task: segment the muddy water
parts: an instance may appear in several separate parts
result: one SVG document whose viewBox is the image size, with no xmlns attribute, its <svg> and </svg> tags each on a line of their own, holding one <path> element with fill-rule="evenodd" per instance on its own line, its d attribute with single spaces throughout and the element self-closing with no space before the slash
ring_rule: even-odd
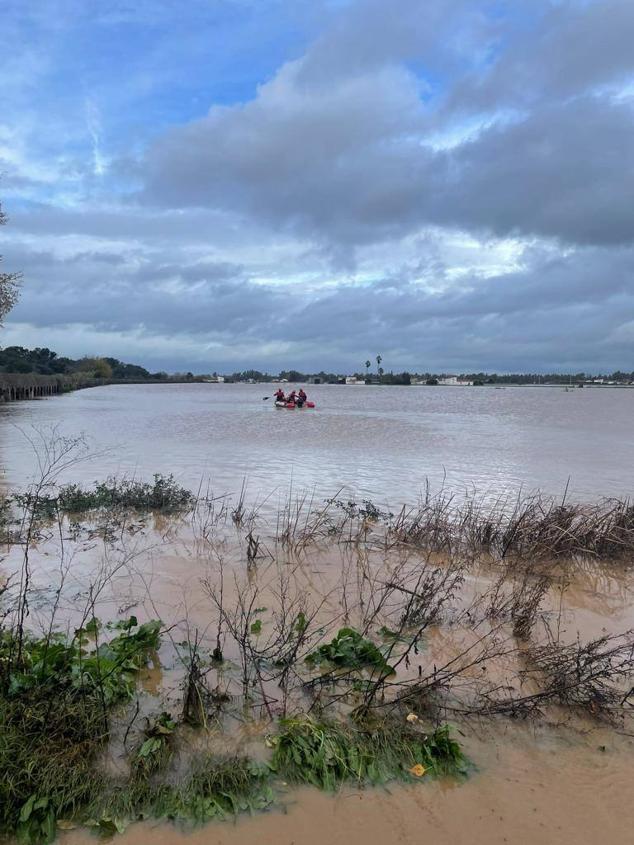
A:
<svg viewBox="0 0 634 845">
<path fill-rule="evenodd" d="M 404 559 L 371 547 L 319 545 L 298 558 L 274 545 L 275 515 L 292 482 L 294 489 L 315 487 L 317 500 L 343 487 L 353 495 L 396 505 L 411 501 L 427 477 L 435 490 L 442 482 L 458 488 L 471 484 L 493 498 L 523 486 L 560 494 L 571 476 L 569 494 L 592 501 L 603 495 L 630 495 L 634 447 L 631 425 L 634 391 L 519 389 L 314 388 L 318 412 L 276 412 L 261 398 L 272 391 L 261 386 L 193 385 L 95 389 L 48 401 L 0 407 L 0 452 L 7 486 L 22 486 L 33 472 L 34 458 L 23 432 L 57 430 L 68 437 L 85 431 L 100 458 L 73 466 L 67 480 L 88 481 L 114 473 L 150 477 L 155 472 L 174 472 L 180 482 L 192 487 L 209 477 L 218 491 L 236 494 L 247 475 L 250 499 L 260 504 L 255 532 L 262 542 L 263 557 L 248 570 L 245 539 L 226 518 L 208 524 L 135 518 L 118 526 L 108 542 L 64 525 L 63 544 L 53 529 L 32 552 L 34 592 L 30 619 L 33 627 L 47 629 L 50 597 L 65 577 L 57 624 L 71 629 L 85 609 L 89 588 L 99 573 L 110 573 L 96 610 L 103 620 L 135 613 L 141 619 L 159 617 L 174 628 L 174 641 L 198 630 L 207 649 L 213 644 L 217 613 L 209 594 L 224 576 L 225 602 L 234 603 L 252 587 L 261 590 L 262 604 L 273 608 L 281 575 L 313 605 L 323 601 L 319 616 L 327 630 L 336 630 L 343 619 L 357 624 L 387 573 L 397 572 Z M 374 845 L 427 842 L 475 845 L 506 843 L 628 843 L 634 829 L 634 749 L 629 725 L 621 733 L 578 720 L 573 728 L 520 725 L 503 721 L 461 724 L 464 746 L 478 768 L 464 784 L 435 783 L 324 796 L 313 790 L 288 791 L 281 808 L 256 817 L 185 833 L 167 825 L 135 825 L 120 839 L 123 844 L 241 845 L 245 843 Z M 551 566 L 557 581 L 544 600 L 537 640 L 556 630 L 564 643 L 634 628 L 634 578 L 629 567 L 585 561 L 566 568 Z M 499 574 L 494 563 L 468 568 L 459 596 L 448 607 L 445 621 L 428 632 L 427 648 L 412 665 L 411 671 L 456 654 L 475 633 L 459 615 Z M 180 696 L 181 670 L 173 644 L 167 637 L 156 666 L 143 678 L 146 691 L 170 702 Z M 0 576 L 19 567 L 21 549 L 5 549 Z M 93 842 L 84 832 L 64 833 L 66 845 Z M 416 569 L 425 557 L 406 553 L 405 564 Z M 492 666 L 502 679 L 517 666 Z M 430 560 L 431 565 L 449 565 L 441 555 Z M 226 656 L 238 658 L 227 640 Z"/>
<path fill-rule="evenodd" d="M 533 842 L 579 845 L 629 843 L 634 825 L 634 742 L 631 723 L 615 730 L 581 718 L 562 726 L 555 717 L 546 722 L 474 719 L 460 722 L 461 740 L 476 769 L 465 782 L 432 782 L 370 790 L 346 789 L 331 797 L 310 789 L 288 790 L 271 812 L 191 831 L 154 823 L 135 824 L 118 840 L 123 844 L 244 845 L 247 841 L 273 845 L 323 845 L 377 845 L 433 842 L 442 845 L 496 845 Z M 218 587 L 221 565 L 228 608 L 250 589 L 260 588 L 261 603 L 274 611 L 280 571 L 289 579 L 294 591 L 316 602 L 326 598 L 319 618 L 336 630 L 345 612 L 358 624 L 361 604 L 367 603 L 381 573 L 399 573 L 401 567 L 421 567 L 427 557 L 414 552 L 384 554 L 369 536 L 363 549 L 335 543 L 315 546 L 298 558 L 274 546 L 262 523 L 259 533 L 275 552 L 275 561 L 263 559 L 250 572 L 245 565 L 244 538 L 230 525 L 216 525 L 210 534 L 188 521 L 175 523 L 160 519 L 148 522 L 140 532 L 138 522 L 120 526 L 114 543 L 102 545 L 97 538 L 78 538 L 75 549 L 67 537 L 65 554 L 73 560 L 73 579 L 61 612 L 70 623 L 81 608 L 79 598 L 98 567 L 128 561 L 115 575 L 97 610 L 103 618 L 134 612 L 142 618 L 160 615 L 167 624 L 177 624 L 172 636 L 179 640 L 187 630 L 200 632 L 206 649 L 214 643 L 215 611 L 206 585 Z M 533 639 L 543 642 L 545 626 L 556 630 L 564 643 L 623 631 L 634 626 L 634 573 L 625 565 L 592 561 L 568 563 L 542 562 L 556 577 L 556 584 L 546 597 Z M 427 633 L 427 645 L 410 669 L 439 663 L 463 649 L 473 632 L 460 619 L 461 610 L 494 581 L 499 571 L 493 561 L 469 566 L 459 594 L 446 610 L 443 621 Z M 160 663 L 143 678 L 146 691 L 176 701 L 180 693 L 180 670 L 169 642 L 165 642 Z M 35 575 L 40 586 L 53 582 L 60 551 L 52 536 L 34 554 Z M 70 831 L 62 836 L 64 845 L 87 845 L 95 840 L 83 831 Z M 239 751 L 251 754 L 259 737 L 244 730 L 239 739 Z M 489 673 L 498 671 L 500 679 L 515 666 L 489 665 Z M 435 566 L 449 566 L 446 556 L 434 555 L 427 561 Z M 229 641 L 225 642 L 225 656 L 238 659 Z M 270 623 L 268 613 L 262 617 L 265 636 Z M 211 735 L 211 746 L 225 740 Z"/>
<path fill-rule="evenodd" d="M 34 468 L 33 452 L 23 433 L 53 428 L 67 436 L 86 433 L 93 449 L 103 452 L 96 461 L 73 467 L 72 480 L 91 480 L 110 474 L 128 473 L 148 478 L 155 472 L 174 473 L 182 483 L 196 488 L 202 479 L 211 479 L 216 492 L 235 493 L 246 476 L 253 494 L 276 496 L 290 487 L 316 489 L 320 498 L 343 488 L 351 494 L 397 505 L 414 500 L 428 478 L 434 491 L 443 483 L 459 490 L 471 486 L 492 497 L 516 492 L 519 487 L 561 494 L 570 478 L 569 494 L 593 501 L 604 495 L 631 495 L 631 468 L 634 464 L 634 390 L 543 388 L 427 388 L 315 386 L 308 390 L 318 410 L 278 411 L 271 406 L 272 385 L 195 385 L 115 386 L 86 390 L 44 401 L 7 404 L 0 408 L 0 463 L 8 486 L 23 485 Z"/>
<path fill-rule="evenodd" d="M 280 808 L 252 818 L 241 818 L 235 823 L 219 823 L 189 832 L 171 826 L 146 824 L 135 825 L 116 841 L 124 845 L 244 845 L 252 842 L 261 845 L 411 845 L 432 842 L 436 845 L 531 845 L 536 842 L 545 845 L 625 845 L 630 842 L 634 823 L 632 784 L 634 776 L 634 748 L 632 740 L 597 730 L 586 737 L 541 735 L 513 726 L 481 741 L 467 740 L 468 751 L 478 760 L 479 770 L 461 785 L 433 782 L 412 786 L 365 790 L 346 789 L 332 797 L 308 788 L 287 793 Z M 63 845 L 85 845 L 96 840 L 77 830 L 62 836 Z"/>
</svg>

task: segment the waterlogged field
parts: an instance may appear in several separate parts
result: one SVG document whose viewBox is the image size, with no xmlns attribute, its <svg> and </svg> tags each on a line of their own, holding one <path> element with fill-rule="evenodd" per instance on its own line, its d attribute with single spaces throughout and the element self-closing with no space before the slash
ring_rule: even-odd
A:
<svg viewBox="0 0 634 845">
<path fill-rule="evenodd" d="M 119 478 L 93 485 L 67 482 L 84 455 L 81 440 L 37 440 L 38 480 L 4 503 L 0 659 L 0 832 L 29 841 L 87 842 L 88 830 L 120 835 L 125 843 L 152 841 L 235 842 L 412 842 L 432 838 L 437 842 L 562 842 L 627 841 L 634 818 L 629 792 L 634 772 L 633 668 L 634 507 L 624 498 L 582 503 L 559 498 L 454 496 L 446 490 L 394 511 L 366 500 L 290 493 L 275 510 L 261 493 L 212 494 L 206 486 L 190 491 L 164 475 L 147 482 Z M 216 824 L 247 812 L 257 815 L 234 826 Z"/>
<path fill-rule="evenodd" d="M 80 391 L 47 401 L 10 403 L 0 406 L 0 463 L 7 488 L 24 487 L 38 470 L 26 435 L 55 428 L 67 438 L 85 434 L 98 458 L 73 466 L 66 480 L 87 483 L 115 474 L 150 479 L 154 473 L 173 474 L 189 490 L 208 483 L 219 493 L 236 493 L 246 477 L 251 498 L 259 497 L 272 518 L 290 489 L 315 491 L 320 500 L 341 491 L 359 501 L 366 497 L 395 511 L 404 503 L 413 504 L 428 482 L 435 493 L 442 487 L 459 493 L 467 489 L 492 499 L 538 489 L 553 495 L 591 501 L 607 496 L 630 496 L 634 451 L 634 390 L 531 387 L 479 388 L 306 386 L 316 411 L 276 411 L 271 405 L 275 385 L 215 384 L 176 385 L 121 385 Z"/>
</svg>

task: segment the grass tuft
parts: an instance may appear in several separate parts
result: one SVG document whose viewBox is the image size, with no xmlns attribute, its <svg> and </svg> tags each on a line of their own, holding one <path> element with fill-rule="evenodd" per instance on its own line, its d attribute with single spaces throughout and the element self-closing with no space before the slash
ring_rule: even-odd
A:
<svg viewBox="0 0 634 845">
<path fill-rule="evenodd" d="M 273 738 L 274 748 L 272 768 L 291 783 L 311 784 L 330 792 L 346 782 L 377 785 L 393 780 L 413 780 L 412 768 L 420 766 L 423 772 L 433 776 L 466 773 L 467 762 L 458 743 L 451 738 L 448 726 L 441 727 L 429 734 L 394 720 L 365 728 L 334 722 L 320 722 L 307 717 L 282 720 L 280 733 Z"/>
</svg>

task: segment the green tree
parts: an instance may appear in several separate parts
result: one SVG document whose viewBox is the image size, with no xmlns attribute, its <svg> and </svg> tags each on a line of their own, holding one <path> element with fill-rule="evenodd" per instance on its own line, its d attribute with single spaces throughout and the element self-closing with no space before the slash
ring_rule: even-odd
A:
<svg viewBox="0 0 634 845">
<path fill-rule="evenodd" d="M 17 273 L 4 273 L 0 272 L 0 326 L 6 315 L 14 306 L 18 299 L 21 274 Z M 7 219 L 0 206 L 0 225 L 6 224 Z M 3 257 L 0 254 L 0 263 Z"/>
<path fill-rule="evenodd" d="M 94 374 L 96 378 L 108 379 L 112 378 L 113 372 L 111 365 L 105 359 L 101 358 L 94 359 Z"/>
</svg>

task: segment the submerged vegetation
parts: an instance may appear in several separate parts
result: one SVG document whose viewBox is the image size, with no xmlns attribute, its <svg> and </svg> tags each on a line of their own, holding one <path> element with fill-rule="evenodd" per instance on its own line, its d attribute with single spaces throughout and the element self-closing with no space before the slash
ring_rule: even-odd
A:
<svg viewBox="0 0 634 845">
<path fill-rule="evenodd" d="M 131 510 L 142 512 L 154 511 L 173 512 L 186 510 L 192 507 L 196 497 L 188 490 L 178 485 L 172 475 L 166 476 L 155 473 L 153 483 L 132 479 L 122 479 L 110 478 L 102 482 L 95 482 L 93 488 L 88 490 L 77 484 L 62 485 L 54 494 L 40 491 L 35 494 L 30 492 L 14 497 L 16 504 L 27 507 L 34 507 L 39 517 L 52 517 L 59 511 L 66 514 L 81 514 L 91 511 L 112 509 Z"/>
<path fill-rule="evenodd" d="M 100 640 L 99 627 L 94 620 L 69 640 L 63 635 L 51 633 L 42 638 L 3 629 L 0 639 L 0 769 L 3 774 L 0 784 L 0 833 L 16 833 L 25 841 L 48 841 L 54 837 L 57 819 L 73 816 L 91 801 L 100 788 L 96 760 L 108 739 L 111 712 L 114 706 L 131 698 L 136 688 L 136 676 L 151 652 L 158 648 L 160 622 L 151 622 L 140 626 L 132 617 L 113 638 Z"/>
<path fill-rule="evenodd" d="M 109 835 L 137 820 L 151 818 L 197 823 L 264 808 L 281 799 L 284 784 L 310 784 L 329 791 L 345 784 L 372 785 L 467 773 L 467 759 L 447 718 L 467 729 L 469 718 L 529 717 L 553 724 L 580 718 L 622 725 L 631 714 L 634 632 L 604 633 L 594 640 L 564 633 L 566 591 L 572 577 L 608 560 L 613 571 L 627 572 L 634 550 L 633 507 L 627 502 L 606 502 L 590 507 L 535 498 L 492 507 L 442 494 L 394 514 L 373 504 L 331 499 L 319 506 L 307 497 L 289 498 L 270 527 L 257 505 L 249 509 L 244 485 L 237 504 L 228 497 L 196 497 L 169 477 L 155 475 L 153 483 L 112 479 L 89 488 L 57 484 L 61 471 L 73 466 L 75 444 L 65 441 L 46 448 L 38 481 L 5 504 L 6 551 L 0 597 L 0 833 L 33 843 L 53 840 L 59 826 L 82 824 Z M 147 523 L 138 516 L 154 510 L 171 516 L 144 546 Z M 179 604 L 176 585 L 185 592 L 185 579 L 168 568 L 182 562 L 192 586 L 193 604 Z M 178 683 L 143 685 L 162 666 L 172 670 Z M 156 558 L 166 548 L 169 564 L 155 570 Z M 242 747 L 245 733 L 258 750 Z"/>
<path fill-rule="evenodd" d="M 423 775 L 463 773 L 466 759 L 446 727 L 427 732 L 394 719 L 367 727 L 339 722 L 317 722 L 307 717 L 280 720 L 278 731 L 266 738 L 274 752 L 268 765 L 239 755 L 194 754 L 176 782 L 167 774 L 175 752 L 175 737 L 182 726 L 166 711 L 147 723 L 134 750 L 128 754 L 128 775 L 120 778 L 107 773 L 100 766 L 100 758 L 110 742 L 116 707 L 135 697 L 138 674 L 159 646 L 159 621 L 139 624 L 134 617 L 118 625 L 116 636 L 101 640 L 102 625 L 94 618 L 68 640 L 58 633 L 41 638 L 25 636 L 20 643 L 13 633 L 4 631 L 0 645 L 1 684 L 0 696 L 0 835 L 16 834 L 21 841 L 32 843 L 53 841 L 58 825 L 82 823 L 109 834 L 123 829 L 131 821 L 147 818 L 162 818 L 199 823 L 248 810 L 263 809 L 275 800 L 275 781 L 310 783 L 327 790 L 347 781 L 373 785 Z"/>
<path fill-rule="evenodd" d="M 340 629 L 332 641 L 322 645 L 317 649 L 306 656 L 305 660 L 312 667 L 317 667 L 326 663 L 336 667 L 350 669 L 361 669 L 365 668 L 377 670 L 392 674 L 394 670 L 390 667 L 380 649 L 372 642 L 353 629 L 348 627 Z"/>
<path fill-rule="evenodd" d="M 447 725 L 427 733 L 405 721 L 392 720 L 374 724 L 360 725 L 332 722 L 319 722 L 307 717 L 282 720 L 280 733 L 271 740 L 274 747 L 272 767 L 292 783 L 311 784 L 321 789 L 332 790 L 347 782 L 378 785 L 394 780 L 412 780 L 426 774 L 430 776 L 466 774 L 467 762 L 458 743 L 451 737 Z"/>
</svg>

